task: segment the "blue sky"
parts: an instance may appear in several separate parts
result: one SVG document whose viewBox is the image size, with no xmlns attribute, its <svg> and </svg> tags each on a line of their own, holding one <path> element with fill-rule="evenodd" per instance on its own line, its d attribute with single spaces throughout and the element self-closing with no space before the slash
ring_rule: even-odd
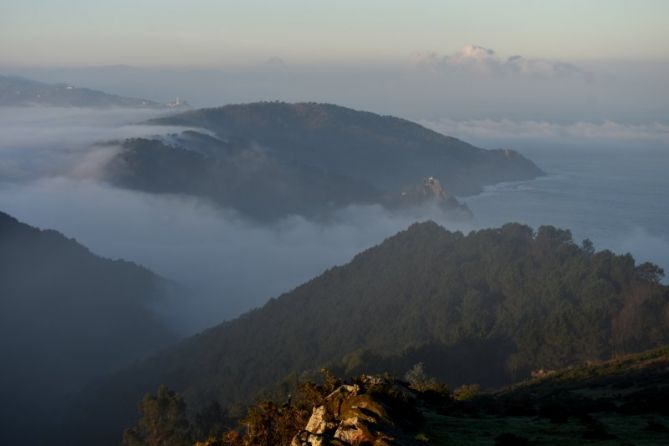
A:
<svg viewBox="0 0 669 446">
<path fill-rule="evenodd" d="M 420 52 L 453 53 L 469 43 L 493 48 L 504 57 L 519 54 L 529 57 L 573 60 L 669 60 L 668 0 L 573 0 L 551 1 L 517 0 L 448 0 L 382 1 L 246 0 L 242 1 L 214 0 L 120 0 L 101 2 L 86 0 L 1 0 L 0 5 L 0 66 L 68 66 L 125 64 L 145 66 L 173 66 L 202 67 L 252 63 L 276 56 L 294 62 L 332 62 L 361 59 L 407 59 Z"/>
</svg>

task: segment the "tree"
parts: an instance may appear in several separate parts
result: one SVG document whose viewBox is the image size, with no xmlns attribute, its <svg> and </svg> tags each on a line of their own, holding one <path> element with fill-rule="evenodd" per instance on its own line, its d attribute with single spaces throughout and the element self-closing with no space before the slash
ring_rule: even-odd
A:
<svg viewBox="0 0 669 446">
<path fill-rule="evenodd" d="M 186 417 L 186 406 L 181 396 L 170 390 L 165 385 L 161 385 L 156 395 L 147 394 L 138 405 L 138 409 L 142 416 L 135 427 L 125 430 L 123 437 L 123 446 L 191 446 L 194 442 L 191 426 Z"/>
<path fill-rule="evenodd" d="M 641 281 L 655 283 L 659 283 L 664 276 L 664 270 L 660 267 L 652 263 L 648 262 L 644 262 L 635 268 L 635 278 Z"/>
<path fill-rule="evenodd" d="M 582 241 L 582 245 L 581 247 L 584 253 L 588 256 L 592 256 L 595 252 L 594 244 L 591 240 L 586 238 Z"/>
<path fill-rule="evenodd" d="M 439 382 L 434 378 L 427 375 L 424 370 L 424 364 L 421 361 L 412 367 L 405 375 L 405 379 L 410 385 L 410 387 L 419 392 L 434 391 L 440 393 L 447 393 L 448 391 L 447 387 Z"/>
<path fill-rule="evenodd" d="M 246 428 L 244 440 L 244 444 L 250 446 L 270 446 L 289 445 L 292 439 L 305 424 L 309 418 L 309 412 L 290 405 L 279 406 L 271 401 L 264 401 L 250 408 L 247 416 L 242 423 Z"/>
<path fill-rule="evenodd" d="M 220 404 L 218 401 L 213 401 L 195 414 L 193 426 L 195 435 L 199 438 L 205 438 L 208 436 L 213 436 L 218 437 L 226 431 L 232 423 L 225 409 Z"/>
</svg>

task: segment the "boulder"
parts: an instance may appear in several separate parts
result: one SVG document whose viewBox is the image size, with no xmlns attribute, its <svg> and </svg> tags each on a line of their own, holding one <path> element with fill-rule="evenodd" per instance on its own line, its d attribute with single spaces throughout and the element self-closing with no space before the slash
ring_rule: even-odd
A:
<svg viewBox="0 0 669 446">
<path fill-rule="evenodd" d="M 411 404 L 415 398 L 413 392 L 401 383 L 374 376 L 362 376 L 353 384 L 340 386 L 326 397 L 323 405 L 314 408 L 305 428 L 292 439 L 291 446 L 338 446 L 371 445 L 375 446 L 412 445 L 416 443 L 410 435 L 403 434 L 397 423 L 392 419 L 393 406 Z"/>
</svg>

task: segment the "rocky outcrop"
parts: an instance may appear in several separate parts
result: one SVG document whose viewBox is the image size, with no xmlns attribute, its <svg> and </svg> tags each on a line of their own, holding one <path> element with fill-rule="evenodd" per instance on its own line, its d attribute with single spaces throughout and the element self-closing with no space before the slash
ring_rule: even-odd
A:
<svg viewBox="0 0 669 446">
<path fill-rule="evenodd" d="M 445 190 L 443 189 L 439 180 L 431 176 L 426 178 L 423 186 L 423 191 L 424 195 L 429 196 L 436 200 L 440 202 L 446 202 L 455 198 L 448 194 L 447 194 Z"/>
<path fill-rule="evenodd" d="M 426 178 L 421 185 L 408 188 L 396 195 L 389 196 L 386 201 L 386 206 L 390 208 L 410 208 L 420 206 L 427 204 L 435 204 L 442 210 L 448 212 L 454 217 L 467 218 L 471 218 L 472 214 L 467 205 L 459 202 L 455 196 L 450 194 L 442 187 L 441 182 L 436 178 L 431 176 Z"/>
<path fill-rule="evenodd" d="M 304 429 L 293 438 L 291 446 L 369 445 L 380 446 L 417 444 L 410 433 L 420 420 L 416 406 L 416 395 L 402 383 L 375 376 L 364 376 L 349 385 L 342 385 L 326 397 L 323 404 L 314 408 L 311 416 Z"/>
</svg>

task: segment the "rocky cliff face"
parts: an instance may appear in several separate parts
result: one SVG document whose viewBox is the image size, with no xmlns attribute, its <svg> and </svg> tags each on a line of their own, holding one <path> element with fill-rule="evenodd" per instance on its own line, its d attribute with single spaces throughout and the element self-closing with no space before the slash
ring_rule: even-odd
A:
<svg viewBox="0 0 669 446">
<path fill-rule="evenodd" d="M 386 446 L 393 445 L 411 445 L 418 444 L 411 434 L 420 418 L 416 405 L 417 395 L 403 383 L 389 380 L 376 376 L 363 376 L 352 384 L 342 385 L 325 398 L 324 404 L 314 408 L 308 423 L 292 440 L 291 446 L 362 445 Z"/>
</svg>

